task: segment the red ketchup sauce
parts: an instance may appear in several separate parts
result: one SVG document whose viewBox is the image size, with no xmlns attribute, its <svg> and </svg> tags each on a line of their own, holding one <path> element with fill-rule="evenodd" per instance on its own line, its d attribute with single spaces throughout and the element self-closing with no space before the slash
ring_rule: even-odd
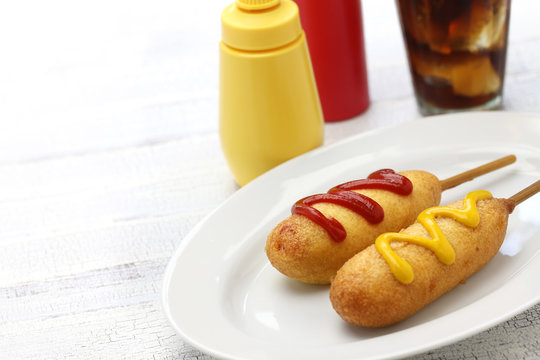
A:
<svg viewBox="0 0 540 360">
<path fill-rule="evenodd" d="M 413 189 L 413 184 L 408 178 L 396 173 L 391 169 L 381 169 L 370 174 L 367 179 L 355 180 L 336 186 L 331 189 L 325 194 L 319 194 L 306 197 L 297 201 L 293 206 L 291 210 L 292 214 L 298 214 L 306 217 L 324 228 L 335 242 L 342 242 L 346 237 L 346 231 L 340 222 L 333 218 L 327 217 L 311 205 L 324 202 L 336 204 L 347 208 L 364 217 L 369 223 L 374 224 L 380 223 L 384 218 L 384 211 L 380 205 L 372 199 L 366 196 L 351 190 L 368 189 L 377 189 L 389 191 L 401 195 L 409 195 Z"/>
</svg>

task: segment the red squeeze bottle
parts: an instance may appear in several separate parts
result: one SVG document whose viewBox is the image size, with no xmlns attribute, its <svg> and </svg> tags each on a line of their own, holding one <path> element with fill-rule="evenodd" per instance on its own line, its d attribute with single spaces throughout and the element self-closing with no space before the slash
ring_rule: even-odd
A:
<svg viewBox="0 0 540 360">
<path fill-rule="evenodd" d="M 356 116 L 366 110 L 369 105 L 369 100 L 361 7 L 360 0 L 294 0 L 298 5 L 300 13 L 300 19 L 306 35 L 312 64 L 324 117 L 326 122 L 331 122 L 343 120 Z"/>
</svg>

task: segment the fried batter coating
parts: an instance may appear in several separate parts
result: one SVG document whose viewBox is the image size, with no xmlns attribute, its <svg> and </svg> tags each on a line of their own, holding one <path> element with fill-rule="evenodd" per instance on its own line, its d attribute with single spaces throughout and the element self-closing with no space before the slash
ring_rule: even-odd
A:
<svg viewBox="0 0 540 360">
<path fill-rule="evenodd" d="M 495 256 L 504 239 L 509 215 L 514 207 L 510 200 L 493 198 L 478 201 L 477 205 L 480 218 L 479 226 L 473 228 L 461 224 L 451 218 L 440 217 L 435 220 L 456 252 L 456 261 L 451 265 L 446 265 L 439 261 L 434 253 L 422 246 L 404 242 L 392 242 L 391 245 L 396 253 L 410 264 L 414 270 L 415 278 L 413 282 L 407 285 L 401 283 L 394 277 L 388 265 L 373 245 L 351 258 L 338 272 L 331 285 L 330 298 L 333 307 L 344 320 L 353 324 L 366 327 L 382 327 L 396 323 L 414 314 L 426 305 L 464 281 L 481 268 Z M 430 238 L 422 224 L 416 223 L 400 232 Z M 462 209 L 463 201 L 458 201 L 448 206 Z"/>
<path fill-rule="evenodd" d="M 431 173 L 423 171 L 406 171 L 398 173 L 409 179 L 413 184 L 413 192 L 406 196 L 382 190 L 366 189 L 355 191 L 371 198 L 379 203 L 384 210 L 384 220 L 378 224 L 370 224 L 360 215 L 344 207 L 330 203 L 319 203 L 312 206 L 328 217 L 333 217 L 341 223 L 347 232 L 347 236 L 343 242 L 334 242 L 325 229 L 302 215 L 294 214 L 278 224 L 268 236 L 265 250 L 268 258 L 273 266 L 286 276 L 303 282 L 317 284 L 328 284 L 342 265 L 355 254 L 372 244 L 380 233 L 401 230 L 414 222 L 419 213 L 425 209 L 439 204 L 441 196 L 441 187 L 439 179 Z"/>
</svg>

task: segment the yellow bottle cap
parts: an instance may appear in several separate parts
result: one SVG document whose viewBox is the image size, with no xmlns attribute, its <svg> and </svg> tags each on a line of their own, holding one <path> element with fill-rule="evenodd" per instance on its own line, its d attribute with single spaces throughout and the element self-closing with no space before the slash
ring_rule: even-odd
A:
<svg viewBox="0 0 540 360">
<path fill-rule="evenodd" d="M 236 5 L 240 8 L 244 10 L 261 10 L 270 8 L 279 4 L 281 0 L 237 0 Z"/>
<path fill-rule="evenodd" d="M 236 2 L 226 7 L 223 12 L 221 17 L 222 25 L 222 39 L 223 43 L 230 47 L 240 50 L 253 51 L 258 51 L 278 48 L 286 45 L 296 40 L 302 33 L 302 29 L 297 5 L 291 0 L 236 0 Z"/>
</svg>

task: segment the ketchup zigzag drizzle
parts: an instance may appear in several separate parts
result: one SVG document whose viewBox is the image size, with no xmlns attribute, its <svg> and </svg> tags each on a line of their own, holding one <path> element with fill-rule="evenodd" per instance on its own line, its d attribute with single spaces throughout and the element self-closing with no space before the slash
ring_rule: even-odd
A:
<svg viewBox="0 0 540 360">
<path fill-rule="evenodd" d="M 346 231 L 340 222 L 333 218 L 327 217 L 311 205 L 324 202 L 336 204 L 347 208 L 355 212 L 365 218 L 369 223 L 376 224 L 381 222 L 384 218 L 384 211 L 380 205 L 372 199 L 366 196 L 351 190 L 368 189 L 379 189 L 389 191 L 401 195 L 409 195 L 413 189 L 413 184 L 408 178 L 396 173 L 391 169 L 381 169 L 370 174 L 367 179 L 355 180 L 334 187 L 325 194 L 319 194 L 306 197 L 297 201 L 293 206 L 291 210 L 293 214 L 303 215 L 324 228 L 335 242 L 342 242 L 346 237 Z"/>
</svg>

